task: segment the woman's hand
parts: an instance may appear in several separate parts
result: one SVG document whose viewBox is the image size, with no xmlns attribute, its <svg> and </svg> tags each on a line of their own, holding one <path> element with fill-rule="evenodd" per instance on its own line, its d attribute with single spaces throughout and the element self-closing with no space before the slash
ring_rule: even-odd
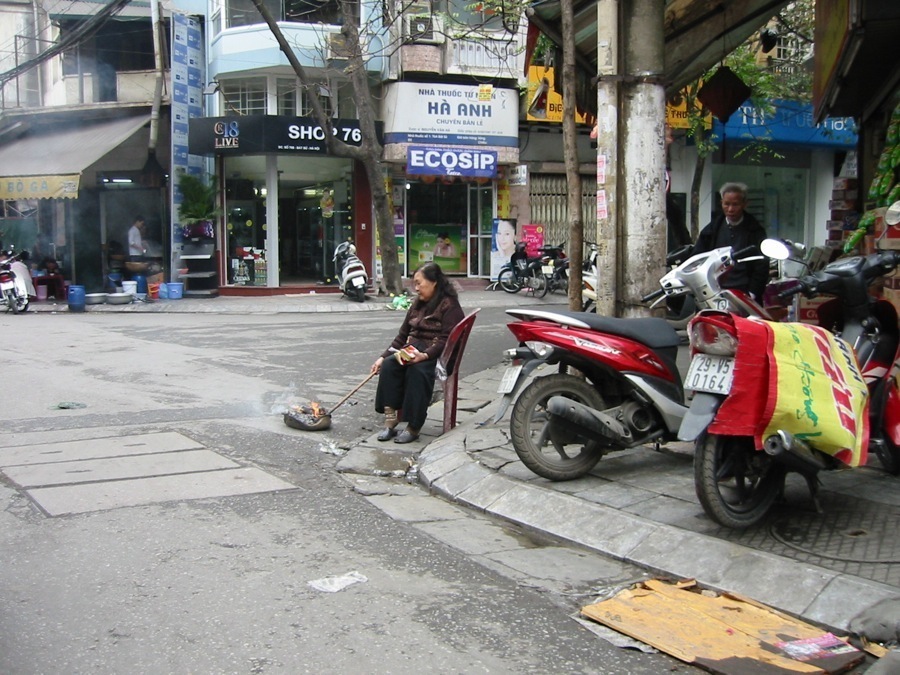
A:
<svg viewBox="0 0 900 675">
<path fill-rule="evenodd" d="M 382 365 L 384 361 L 384 357 L 379 357 L 372 365 L 369 372 L 376 374 L 380 372 Z"/>
</svg>

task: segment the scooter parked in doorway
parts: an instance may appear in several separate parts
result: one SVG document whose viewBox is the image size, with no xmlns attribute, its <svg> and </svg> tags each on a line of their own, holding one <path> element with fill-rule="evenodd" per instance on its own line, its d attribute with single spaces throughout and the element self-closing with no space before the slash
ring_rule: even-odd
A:
<svg viewBox="0 0 900 675">
<path fill-rule="evenodd" d="M 335 262 L 339 285 L 343 294 L 352 300 L 362 302 L 366 300 L 366 290 L 368 283 L 368 277 L 365 266 L 356 255 L 356 247 L 352 242 L 346 241 L 338 245 L 335 250 L 333 260 Z"/>
<path fill-rule="evenodd" d="M 16 314 L 27 311 L 29 305 L 29 296 L 24 275 L 29 274 L 26 266 L 21 262 L 19 254 L 3 251 L 0 255 L 0 303 L 5 304 L 8 310 Z"/>
</svg>

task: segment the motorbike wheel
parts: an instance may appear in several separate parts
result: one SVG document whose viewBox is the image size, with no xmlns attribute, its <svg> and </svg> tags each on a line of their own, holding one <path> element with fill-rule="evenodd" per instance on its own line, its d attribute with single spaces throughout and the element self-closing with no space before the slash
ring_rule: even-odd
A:
<svg viewBox="0 0 900 675">
<path fill-rule="evenodd" d="M 5 293 L 5 300 L 8 308 L 11 309 L 14 314 L 19 314 L 19 306 L 14 293 L 12 290 L 7 290 Z"/>
<path fill-rule="evenodd" d="M 27 311 L 30 305 L 29 299 L 25 298 L 21 299 L 21 301 L 17 302 L 19 311 L 23 312 Z"/>
<path fill-rule="evenodd" d="M 358 302 L 364 302 L 366 298 L 365 287 L 358 287 L 350 290 L 350 298 Z"/>
<path fill-rule="evenodd" d="M 746 528 L 761 522 L 783 489 L 786 473 L 783 467 L 765 453 L 755 450 L 752 437 L 723 436 L 705 433 L 697 442 L 694 457 L 694 474 L 696 494 L 706 514 L 718 524 L 735 529 Z"/>
<path fill-rule="evenodd" d="M 498 278 L 498 283 L 503 290 L 512 294 L 517 293 L 521 290 L 521 286 L 518 281 L 512 269 L 507 268 L 500 271 Z"/>
<path fill-rule="evenodd" d="M 528 279 L 528 285 L 532 288 L 534 297 L 542 298 L 547 295 L 549 288 L 549 280 L 539 271 L 534 271 Z"/>
<path fill-rule="evenodd" d="M 876 449 L 876 455 L 887 473 L 894 475 L 900 475 L 900 447 L 896 446 L 889 438 L 885 437 L 883 445 Z"/>
<path fill-rule="evenodd" d="M 511 415 L 510 430 L 515 451 L 525 466 L 539 476 L 555 481 L 572 480 L 585 475 L 598 463 L 605 451 L 604 446 L 596 440 L 583 438 L 574 433 L 559 429 L 551 429 L 550 418 L 546 410 L 546 403 L 552 396 L 564 396 L 599 410 L 607 408 L 603 399 L 592 385 L 580 378 L 565 374 L 553 374 L 536 379 L 523 390 L 516 401 Z"/>
<path fill-rule="evenodd" d="M 583 312 L 596 313 L 596 306 L 593 300 L 584 300 L 583 302 L 581 311 Z"/>
</svg>

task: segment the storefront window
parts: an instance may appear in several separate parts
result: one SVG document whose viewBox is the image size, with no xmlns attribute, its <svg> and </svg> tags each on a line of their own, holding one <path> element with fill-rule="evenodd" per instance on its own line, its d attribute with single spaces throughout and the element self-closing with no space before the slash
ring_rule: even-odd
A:
<svg viewBox="0 0 900 675">
<path fill-rule="evenodd" d="M 792 167 L 722 165 L 713 167 L 713 185 L 717 192 L 725 182 L 740 182 L 748 185 L 748 202 L 747 211 L 756 217 L 765 228 L 769 236 L 804 242 L 806 238 L 807 187 L 809 178 L 809 169 Z M 719 197 L 717 193 L 713 198 L 714 212 L 719 208 Z"/>
<path fill-rule="evenodd" d="M 429 181 L 410 181 L 410 188 L 407 192 L 406 228 L 407 274 L 411 274 L 418 265 L 431 261 L 437 262 L 447 274 L 464 274 L 468 272 L 469 250 L 468 224 L 469 220 L 469 192 L 471 184 L 457 181 L 447 184 L 438 179 Z"/>
<path fill-rule="evenodd" d="M 226 181 L 226 223 L 229 284 L 249 286 L 268 286 L 269 264 L 274 258 L 268 229 L 277 223 L 278 277 L 280 286 L 316 284 L 334 278 L 333 251 L 339 243 L 354 238 L 351 161 L 332 157 L 305 156 L 278 156 L 278 186 L 266 185 L 265 157 L 238 157 L 225 159 L 225 173 L 234 177 Z M 277 188 L 278 208 L 277 219 L 268 213 L 266 207 L 270 190 Z"/>
</svg>

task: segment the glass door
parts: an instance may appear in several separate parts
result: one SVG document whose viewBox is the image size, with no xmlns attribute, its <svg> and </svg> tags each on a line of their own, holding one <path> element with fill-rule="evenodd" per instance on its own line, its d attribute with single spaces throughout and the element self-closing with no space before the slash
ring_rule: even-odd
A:
<svg viewBox="0 0 900 675">
<path fill-rule="evenodd" d="M 491 266 L 492 231 L 495 207 L 494 202 L 494 188 L 492 184 L 484 185 L 473 184 L 469 186 L 468 203 L 469 261 L 468 276 L 489 278 Z"/>
</svg>

